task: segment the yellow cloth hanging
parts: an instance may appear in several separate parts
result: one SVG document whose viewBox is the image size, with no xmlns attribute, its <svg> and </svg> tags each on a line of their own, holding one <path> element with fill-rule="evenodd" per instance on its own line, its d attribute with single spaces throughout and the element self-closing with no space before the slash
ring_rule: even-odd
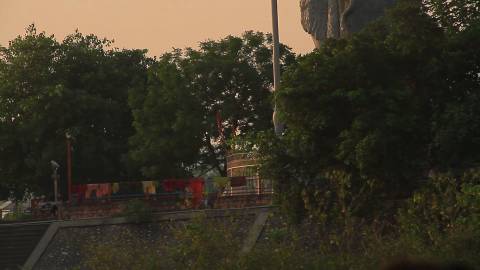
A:
<svg viewBox="0 0 480 270">
<path fill-rule="evenodd" d="M 112 193 L 115 194 L 119 192 L 120 191 L 120 187 L 119 183 L 113 183 L 112 186 Z"/>
<path fill-rule="evenodd" d="M 222 189 L 226 188 L 230 186 L 230 178 L 228 177 L 214 177 L 213 179 L 214 183 L 214 187 L 217 189 Z"/>
<path fill-rule="evenodd" d="M 154 181 L 142 181 L 143 189 L 144 194 L 150 194 L 148 195 L 155 194 L 156 194 L 156 186 Z"/>
</svg>

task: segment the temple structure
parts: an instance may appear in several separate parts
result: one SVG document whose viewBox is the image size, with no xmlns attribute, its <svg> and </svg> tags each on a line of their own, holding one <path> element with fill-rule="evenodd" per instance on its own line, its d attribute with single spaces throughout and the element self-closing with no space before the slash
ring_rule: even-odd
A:
<svg viewBox="0 0 480 270">
<path fill-rule="evenodd" d="M 227 158 L 227 176 L 232 178 L 237 177 L 245 177 L 246 181 L 246 185 L 232 190 L 235 193 L 242 194 L 269 194 L 273 192 L 271 180 L 261 179 L 258 173 L 258 162 L 251 153 L 228 153 Z"/>
</svg>

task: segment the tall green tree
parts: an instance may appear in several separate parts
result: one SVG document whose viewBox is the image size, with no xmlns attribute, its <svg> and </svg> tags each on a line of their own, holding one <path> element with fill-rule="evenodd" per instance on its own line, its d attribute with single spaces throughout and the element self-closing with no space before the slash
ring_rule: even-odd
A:
<svg viewBox="0 0 480 270">
<path fill-rule="evenodd" d="M 455 32 L 464 30 L 473 24 L 477 23 L 480 19 L 480 3 L 475 0 L 424 0 L 424 7 L 433 18 L 438 22 L 441 27 L 450 32 Z"/>
<path fill-rule="evenodd" d="M 188 80 L 183 74 L 179 66 L 179 50 L 171 54 L 165 54 L 153 65 L 149 69 L 147 81 L 142 87 L 131 91 L 129 101 L 132 108 L 136 133 L 130 138 L 131 147 L 130 152 L 131 162 L 141 169 L 143 174 L 150 177 L 179 177 L 187 175 L 188 167 L 198 162 L 199 154 L 198 150 L 202 145 L 203 134 L 204 130 L 202 123 L 203 119 L 202 114 L 201 104 L 189 87 Z"/>
<path fill-rule="evenodd" d="M 270 35 L 252 31 L 244 33 L 241 37 L 229 36 L 219 41 L 208 41 L 200 44 L 200 50 L 187 50 L 182 66 L 191 83 L 191 87 L 201 101 L 203 110 L 203 121 L 205 125 L 204 146 L 200 152 L 200 163 L 204 170 L 213 168 L 222 175 L 226 175 L 226 163 L 225 156 L 228 148 L 224 141 L 228 141 L 237 135 L 272 129 L 272 96 L 271 91 L 273 82 L 272 55 L 272 39 Z M 288 47 L 282 44 L 280 48 L 280 58 L 282 71 L 287 66 L 295 62 L 295 56 Z M 220 120 L 223 134 L 219 134 L 218 122 Z"/>
<path fill-rule="evenodd" d="M 33 25 L 27 29 L 27 33 L 11 41 L 8 47 L 1 50 L 0 83 L 0 117 L 2 134 L 0 138 L 0 184 L 4 193 L 15 189 L 21 195 L 25 189 L 45 191 L 51 190 L 51 173 L 50 160 L 54 160 L 61 164 L 61 186 L 65 187 L 66 143 L 65 133 L 73 135 L 73 175 L 76 183 L 127 177 L 128 173 L 123 160 L 128 150 L 128 139 L 133 131 L 131 124 L 132 116 L 127 104 L 128 90 L 145 76 L 147 59 L 143 50 L 127 50 L 121 51 L 109 48 L 110 41 L 100 39 L 93 35 L 85 36 L 77 32 L 67 37 L 61 42 L 56 41 L 54 37 L 38 33 Z"/>
<path fill-rule="evenodd" d="M 65 38 L 61 45 L 62 57 L 58 60 L 57 75 L 62 81 L 62 85 L 68 90 L 63 97 L 63 108 L 67 113 L 62 121 L 65 129 L 74 136 L 74 149 L 75 175 L 82 181 L 125 179 L 135 175 L 135 171 L 129 171 L 127 165 L 128 139 L 133 133 L 132 114 L 128 104 L 128 91 L 146 79 L 147 66 L 152 61 L 145 56 L 146 50 L 117 50 L 111 48 L 111 41 L 91 35 L 85 36 L 77 32 Z"/>
<path fill-rule="evenodd" d="M 269 137 L 263 144 L 266 177 L 276 180 L 279 196 L 287 206 L 295 206 L 292 212 L 300 213 L 304 210 L 319 210 L 322 215 L 329 215 L 329 211 L 345 214 L 349 208 L 353 215 L 367 217 L 379 209 L 385 210 L 390 201 L 408 197 L 426 178 L 429 173 L 468 167 L 479 160 L 478 100 L 477 96 L 480 89 L 478 49 L 480 33 L 477 23 L 473 23 L 461 31 L 450 33 L 441 28 L 437 21 L 425 8 L 421 1 L 403 0 L 383 18 L 372 24 L 360 33 L 344 40 L 329 40 L 318 50 L 303 57 L 285 73 L 283 85 L 278 97 L 282 116 L 287 126 L 287 135 L 277 140 Z M 363 203 L 358 202 L 363 195 Z"/>
<path fill-rule="evenodd" d="M 39 164 L 35 154 L 44 155 L 48 154 L 38 153 L 33 149 L 45 145 L 40 136 L 43 130 L 47 130 L 47 122 L 52 119 L 41 119 L 39 113 L 45 109 L 45 100 L 55 97 L 63 89 L 53 73 L 54 60 L 58 57 L 59 44 L 52 37 L 48 37 L 43 33 L 37 34 L 34 26 L 30 26 L 27 30 L 25 37 L 19 37 L 9 43 L 9 48 L 1 48 L 0 77 L 0 127 L 1 131 L 0 140 L 0 178 L 3 196 L 11 190 L 16 191 L 16 195 L 21 196 L 25 188 L 31 185 L 35 182 L 34 178 L 45 176 L 45 173 L 39 173 L 36 169 Z M 42 164 L 45 172 L 49 165 L 49 159 Z"/>
<path fill-rule="evenodd" d="M 225 142 L 237 134 L 252 131 L 271 129 L 272 108 L 270 91 L 272 83 L 272 64 L 271 37 L 262 33 L 247 32 L 240 37 L 229 36 L 221 40 L 200 43 L 199 49 L 177 50 L 162 57 L 159 62 L 150 69 L 149 78 L 145 87 L 132 92 L 130 98 L 135 120 L 136 135 L 132 139 L 131 158 L 142 165 L 144 174 L 150 177 L 167 177 L 171 174 L 190 175 L 194 172 L 200 174 L 213 170 L 222 175 L 226 174 L 225 154 L 227 149 Z M 296 59 L 288 47 L 282 45 L 282 62 L 285 66 Z M 175 168 L 176 173 L 170 172 L 167 168 Z"/>
<path fill-rule="evenodd" d="M 430 145 L 432 156 L 432 162 L 437 169 L 460 171 L 473 166 L 478 166 L 480 159 L 480 85 L 480 53 L 478 49 L 480 45 L 480 20 L 465 29 L 461 32 L 451 36 L 446 42 L 439 62 L 440 66 L 438 76 L 439 86 L 436 90 L 434 111 L 431 124 L 432 138 Z"/>
</svg>

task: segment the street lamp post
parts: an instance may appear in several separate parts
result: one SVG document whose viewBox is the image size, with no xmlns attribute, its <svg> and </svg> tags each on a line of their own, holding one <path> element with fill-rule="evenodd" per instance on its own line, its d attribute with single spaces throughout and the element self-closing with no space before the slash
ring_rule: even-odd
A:
<svg viewBox="0 0 480 270">
<path fill-rule="evenodd" d="M 68 132 L 64 135 L 66 135 L 66 139 L 67 155 L 67 172 L 68 190 L 68 202 L 71 202 L 72 198 L 72 170 L 71 151 L 71 136 Z"/>
<path fill-rule="evenodd" d="M 278 114 L 278 108 L 276 98 L 276 94 L 280 87 L 280 54 L 278 18 L 278 13 L 277 0 L 271 0 L 272 10 L 272 15 L 273 37 L 273 63 L 274 91 L 273 89 L 274 95 L 274 106 L 273 121 L 274 125 L 275 133 L 278 136 L 282 135 L 284 131 L 284 125 L 280 122 Z"/>
<path fill-rule="evenodd" d="M 54 182 L 54 200 L 56 206 L 58 202 L 58 180 L 59 176 L 58 173 L 58 169 L 60 166 L 58 163 L 53 160 L 49 162 L 51 163 L 53 173 L 52 174 L 52 178 Z"/>
</svg>

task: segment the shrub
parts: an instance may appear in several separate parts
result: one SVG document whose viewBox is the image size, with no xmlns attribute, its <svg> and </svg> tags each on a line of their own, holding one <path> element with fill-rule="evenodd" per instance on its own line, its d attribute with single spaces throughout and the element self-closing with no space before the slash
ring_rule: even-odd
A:
<svg viewBox="0 0 480 270">
<path fill-rule="evenodd" d="M 465 172 L 463 176 L 457 177 L 450 174 L 442 174 L 430 179 L 426 185 L 409 199 L 407 206 L 400 211 L 398 216 L 399 244 L 409 248 L 413 254 L 423 254 L 443 260 L 455 260 L 464 262 L 474 265 L 479 265 L 478 250 L 480 250 L 480 207 L 480 170 L 473 169 Z"/>
<path fill-rule="evenodd" d="M 128 202 L 124 210 L 123 215 L 129 218 L 133 221 L 138 222 L 150 222 L 153 218 L 153 211 L 151 207 L 146 203 L 139 199 L 135 199 L 137 200 L 132 200 Z"/>
<path fill-rule="evenodd" d="M 12 212 L 7 214 L 3 219 L 3 221 L 7 222 L 20 221 L 32 220 L 32 216 L 30 213 L 26 213 L 21 209 L 14 209 L 16 210 Z"/>
<path fill-rule="evenodd" d="M 121 270 L 154 270 L 161 269 L 161 258 L 156 252 L 155 246 L 144 242 L 133 235 L 125 234 L 127 235 L 118 235 L 108 243 L 100 243 L 89 246 L 85 246 L 83 249 L 86 256 L 82 269 L 99 270 L 112 270 L 116 269 Z"/>
<path fill-rule="evenodd" d="M 176 245 L 167 249 L 167 255 L 170 269 L 230 269 L 234 268 L 240 254 L 241 243 L 234 233 L 235 227 L 234 222 L 223 222 L 220 220 L 208 219 L 204 216 L 198 216 L 196 219 L 175 230 L 174 233 Z"/>
</svg>

